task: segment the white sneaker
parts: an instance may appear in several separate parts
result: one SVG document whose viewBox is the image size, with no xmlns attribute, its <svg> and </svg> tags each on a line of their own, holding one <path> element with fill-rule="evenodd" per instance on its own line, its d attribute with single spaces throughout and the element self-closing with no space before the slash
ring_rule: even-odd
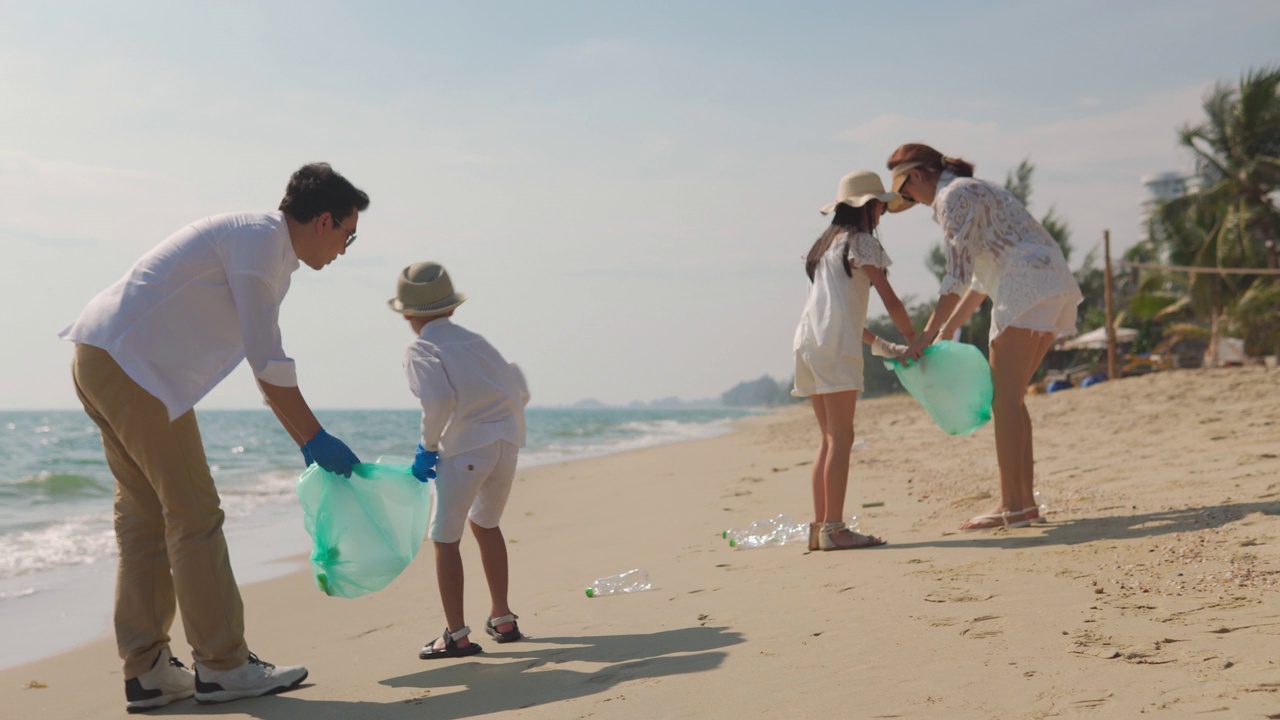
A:
<svg viewBox="0 0 1280 720">
<path fill-rule="evenodd" d="M 148 671 L 137 677 L 126 680 L 125 685 L 127 703 L 126 708 L 127 712 L 134 713 L 164 706 L 176 701 L 191 697 L 195 692 L 195 677 L 181 662 L 172 657 L 169 648 L 164 648 Z"/>
<path fill-rule="evenodd" d="M 308 675 L 307 668 L 300 666 L 279 667 L 263 661 L 251 653 L 245 663 L 238 667 L 227 671 L 216 671 L 197 664 L 195 676 L 195 699 L 200 703 L 214 703 L 285 692 L 297 687 Z"/>
</svg>

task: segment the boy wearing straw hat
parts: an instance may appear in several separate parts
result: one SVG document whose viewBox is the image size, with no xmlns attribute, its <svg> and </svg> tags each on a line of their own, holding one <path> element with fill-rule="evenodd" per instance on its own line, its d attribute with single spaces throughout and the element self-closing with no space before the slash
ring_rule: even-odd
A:
<svg viewBox="0 0 1280 720">
<path fill-rule="evenodd" d="M 481 646 L 469 640 L 470 629 L 463 620 L 463 570 L 459 543 L 468 524 L 478 543 L 492 604 L 484 629 L 500 644 L 523 638 L 508 604 L 508 564 L 506 542 L 499 525 L 514 479 L 518 450 L 525 442 L 525 409 L 530 395 L 521 369 L 506 360 L 485 338 L 452 322 L 453 311 L 468 298 L 454 289 L 447 271 L 434 261 L 410 265 L 400 272 L 396 297 L 387 302 L 392 310 L 404 316 L 418 337 L 406 349 L 404 365 L 410 388 L 422 405 L 422 438 L 415 454 L 413 473 L 423 483 L 434 478 L 432 515 L 429 534 L 435 548 L 437 580 L 447 624 L 441 636 L 425 644 L 418 655 L 423 659 L 459 658 L 480 653 Z"/>
</svg>

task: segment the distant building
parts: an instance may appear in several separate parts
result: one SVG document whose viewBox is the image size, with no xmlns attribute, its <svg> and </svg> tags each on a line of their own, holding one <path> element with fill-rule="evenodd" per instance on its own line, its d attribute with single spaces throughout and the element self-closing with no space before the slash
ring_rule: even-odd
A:
<svg viewBox="0 0 1280 720">
<path fill-rule="evenodd" d="M 1144 176 L 1141 180 L 1142 184 L 1147 187 L 1153 197 L 1147 202 L 1160 201 L 1167 201 L 1178 197 L 1186 192 L 1188 178 L 1175 172 L 1166 172 L 1157 174 Z"/>
<path fill-rule="evenodd" d="M 1166 202 L 1178 198 L 1189 190 L 1188 183 L 1190 177 L 1171 171 L 1156 174 L 1143 176 L 1140 182 L 1148 189 L 1149 195 L 1142 201 L 1140 215 L 1140 237 L 1149 240 L 1149 220 L 1159 203 Z"/>
</svg>

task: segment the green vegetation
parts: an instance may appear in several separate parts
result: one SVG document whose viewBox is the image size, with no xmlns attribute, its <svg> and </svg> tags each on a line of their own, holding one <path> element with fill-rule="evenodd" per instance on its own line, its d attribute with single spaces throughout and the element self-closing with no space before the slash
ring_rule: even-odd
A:
<svg viewBox="0 0 1280 720">
<path fill-rule="evenodd" d="M 1280 208 L 1276 202 L 1280 186 L 1280 66 L 1248 70 L 1237 84 L 1219 82 L 1204 99 L 1205 120 L 1179 129 L 1179 142 L 1196 161 L 1192 188 L 1181 196 L 1159 205 L 1150 218 L 1148 238 L 1126 254 L 1126 258 L 1172 265 L 1241 270 L 1278 268 L 1277 243 L 1280 239 Z M 1211 344 L 1224 334 L 1244 338 L 1246 353 L 1254 356 L 1280 353 L 1280 278 L 1274 275 L 1229 274 L 1144 270 L 1130 274 L 1131 291 L 1124 296 L 1128 318 L 1168 334 L 1190 325 L 1207 329 Z"/>
</svg>

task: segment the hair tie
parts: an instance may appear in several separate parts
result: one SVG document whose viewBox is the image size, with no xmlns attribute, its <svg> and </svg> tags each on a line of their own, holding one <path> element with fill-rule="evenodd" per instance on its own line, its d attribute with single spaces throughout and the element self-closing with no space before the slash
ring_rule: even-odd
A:
<svg viewBox="0 0 1280 720">
<path fill-rule="evenodd" d="M 941 159 L 943 167 L 950 165 L 954 163 L 955 159 L 947 156 L 943 155 Z"/>
</svg>

